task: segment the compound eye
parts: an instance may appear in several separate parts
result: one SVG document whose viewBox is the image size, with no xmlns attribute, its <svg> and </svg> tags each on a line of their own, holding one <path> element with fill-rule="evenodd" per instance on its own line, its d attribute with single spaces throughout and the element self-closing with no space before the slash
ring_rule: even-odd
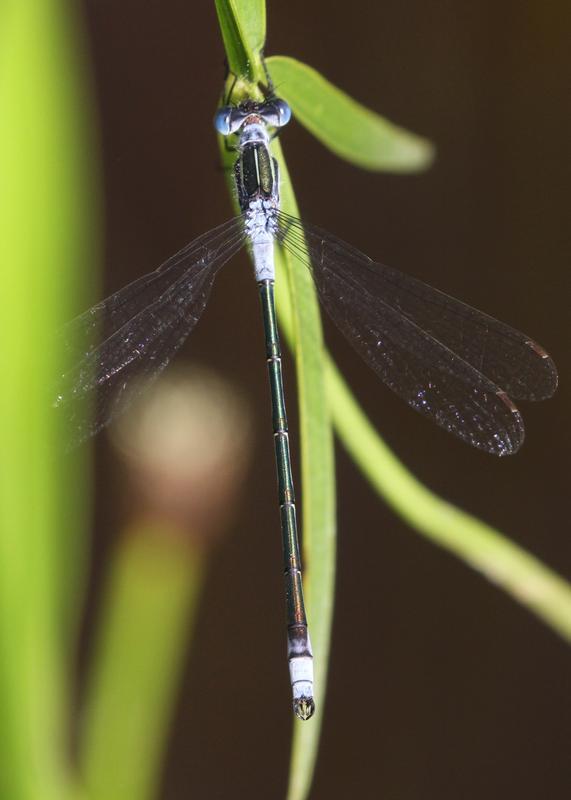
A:
<svg viewBox="0 0 571 800">
<path fill-rule="evenodd" d="M 224 136 L 229 136 L 231 132 L 231 121 L 233 108 L 229 106 L 218 108 L 214 118 L 214 125 L 217 132 Z"/>
<path fill-rule="evenodd" d="M 276 99 L 274 102 L 274 106 L 277 113 L 277 120 L 276 127 L 282 127 L 290 121 L 291 117 L 291 108 L 284 100 L 280 99 Z"/>
</svg>

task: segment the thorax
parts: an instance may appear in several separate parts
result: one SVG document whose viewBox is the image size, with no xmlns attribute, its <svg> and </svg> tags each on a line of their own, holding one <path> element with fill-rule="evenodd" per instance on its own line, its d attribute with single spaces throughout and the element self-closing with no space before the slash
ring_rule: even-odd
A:
<svg viewBox="0 0 571 800">
<path fill-rule="evenodd" d="M 234 170 L 236 187 L 239 201 L 242 212 L 247 213 L 252 207 L 252 203 L 259 210 L 265 208 L 269 210 L 279 205 L 279 184 L 277 163 L 270 153 L 269 142 L 269 137 L 266 127 L 262 121 L 255 118 L 252 122 L 246 122 L 241 130 L 238 148 L 238 157 L 236 161 Z"/>
</svg>

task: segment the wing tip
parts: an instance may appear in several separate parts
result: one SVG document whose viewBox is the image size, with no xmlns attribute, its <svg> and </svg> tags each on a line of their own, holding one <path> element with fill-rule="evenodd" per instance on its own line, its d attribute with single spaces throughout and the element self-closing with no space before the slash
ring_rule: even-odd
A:
<svg viewBox="0 0 571 800">
<path fill-rule="evenodd" d="M 497 398 L 505 405 L 513 417 L 513 425 L 505 432 L 504 436 L 497 435 L 496 446 L 492 452 L 500 457 L 516 454 L 519 451 L 524 441 L 525 435 L 525 430 L 522 416 L 517 407 L 505 391 L 499 390 L 496 394 Z"/>
<path fill-rule="evenodd" d="M 545 376 L 547 380 L 541 390 L 528 399 L 535 400 L 541 400 L 548 399 L 553 396 L 558 386 L 558 373 L 557 368 L 552 358 L 544 348 L 536 342 L 529 339 L 525 344 L 545 363 Z"/>
</svg>

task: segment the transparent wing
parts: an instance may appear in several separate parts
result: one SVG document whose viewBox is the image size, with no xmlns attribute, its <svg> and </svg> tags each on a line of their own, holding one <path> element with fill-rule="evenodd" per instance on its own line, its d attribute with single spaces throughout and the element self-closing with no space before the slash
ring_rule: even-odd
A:
<svg viewBox="0 0 571 800">
<path fill-rule="evenodd" d="M 279 221 L 283 245 L 310 265 L 321 300 L 327 311 L 355 348 L 386 384 L 411 406 L 471 445 L 498 455 L 516 452 L 523 442 L 524 428 L 520 414 L 508 395 L 521 399 L 537 400 L 552 396 L 557 384 L 557 374 L 554 364 L 544 350 L 523 334 L 477 310 L 407 275 L 372 261 L 354 248 L 326 232 L 281 213 Z"/>
<path fill-rule="evenodd" d="M 79 354 L 79 358 L 62 378 L 57 390 L 56 406 L 61 407 L 70 422 L 71 445 L 77 444 L 109 423 L 120 407 L 124 408 L 124 396 L 128 393 L 132 399 L 135 378 L 138 386 L 158 375 L 182 345 L 202 314 L 218 271 L 245 243 L 243 220 L 238 217 L 199 237 L 161 265 L 158 269 L 133 282 L 73 320 L 62 330 L 62 335 L 72 353 Z M 83 403 L 93 395 L 94 410 L 91 416 L 84 413 Z"/>
</svg>

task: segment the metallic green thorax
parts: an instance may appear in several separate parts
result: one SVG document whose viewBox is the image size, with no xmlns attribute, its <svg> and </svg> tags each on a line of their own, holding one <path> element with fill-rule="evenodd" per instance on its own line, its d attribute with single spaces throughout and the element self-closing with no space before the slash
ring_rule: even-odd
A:
<svg viewBox="0 0 571 800">
<path fill-rule="evenodd" d="M 260 143 L 253 143 L 245 146 L 236 164 L 236 178 L 239 196 L 251 198 L 260 195 L 267 198 L 272 196 L 274 181 L 271 159 L 268 148 Z"/>
</svg>

